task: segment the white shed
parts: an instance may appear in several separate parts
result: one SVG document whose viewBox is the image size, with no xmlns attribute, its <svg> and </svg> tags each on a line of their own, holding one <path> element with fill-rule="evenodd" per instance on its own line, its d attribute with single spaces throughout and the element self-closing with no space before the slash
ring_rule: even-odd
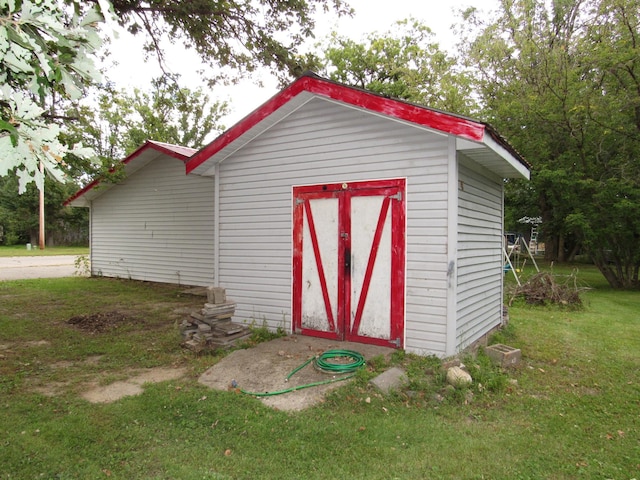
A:
<svg viewBox="0 0 640 480">
<path fill-rule="evenodd" d="M 502 322 L 503 275 L 502 252 L 503 178 L 529 178 L 529 165 L 489 124 L 378 95 L 306 73 L 185 162 L 188 181 L 207 181 L 194 203 L 208 206 L 195 217 L 185 210 L 179 220 L 181 227 L 206 232 L 207 238 L 184 239 L 202 259 L 198 267 L 210 268 L 209 276 L 185 271 L 193 266 L 180 261 L 173 249 L 163 252 L 165 261 L 182 265 L 181 283 L 220 285 L 237 303 L 235 321 L 248 321 L 303 334 L 392 346 L 423 354 L 451 355 L 479 339 Z M 92 261 L 99 251 L 100 259 L 91 269 L 104 264 L 106 230 L 95 231 L 104 216 L 125 221 L 132 205 L 140 206 L 140 219 L 156 210 L 157 202 L 140 199 L 157 173 L 155 165 L 132 175 L 128 181 L 144 183 L 146 188 L 129 188 L 131 198 L 123 202 L 117 194 L 105 198 L 110 190 L 92 200 Z M 119 256 L 134 246 L 113 222 L 112 245 L 119 244 Z M 145 280 L 177 281 L 155 273 L 154 263 L 147 264 Z M 144 259 L 136 267 L 145 270 Z M 164 215 L 164 225 L 173 225 Z"/>
<path fill-rule="evenodd" d="M 66 205 L 90 207 L 90 259 L 91 275 L 190 285 L 211 285 L 214 281 L 214 232 L 213 225 L 214 205 L 213 178 L 185 175 L 185 162 L 197 150 L 159 142 L 149 141 L 123 160 L 126 178 L 117 184 L 94 181 L 65 202 Z"/>
</svg>

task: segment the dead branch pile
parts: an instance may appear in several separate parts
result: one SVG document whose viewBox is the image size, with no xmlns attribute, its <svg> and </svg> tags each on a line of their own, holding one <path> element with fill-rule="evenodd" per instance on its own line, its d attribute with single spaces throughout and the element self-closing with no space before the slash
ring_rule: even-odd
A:
<svg viewBox="0 0 640 480">
<path fill-rule="evenodd" d="M 580 292 L 587 289 L 578 286 L 575 272 L 570 275 L 559 276 L 546 272 L 541 272 L 531 277 L 526 283 L 519 286 L 515 286 L 510 294 L 509 306 L 517 298 L 523 298 L 528 304 L 541 305 L 553 304 L 575 308 L 579 308 L 583 305 L 580 296 Z"/>
</svg>

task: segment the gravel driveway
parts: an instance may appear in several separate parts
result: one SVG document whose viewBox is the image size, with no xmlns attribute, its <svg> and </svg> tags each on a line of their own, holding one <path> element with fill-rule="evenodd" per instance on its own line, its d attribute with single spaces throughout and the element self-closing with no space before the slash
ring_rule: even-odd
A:
<svg viewBox="0 0 640 480">
<path fill-rule="evenodd" d="M 9 280 L 45 278 L 55 278 L 73 276 L 76 274 L 75 261 L 78 255 L 57 255 L 53 256 L 32 256 L 10 257 L 0 257 L 0 281 Z"/>
</svg>

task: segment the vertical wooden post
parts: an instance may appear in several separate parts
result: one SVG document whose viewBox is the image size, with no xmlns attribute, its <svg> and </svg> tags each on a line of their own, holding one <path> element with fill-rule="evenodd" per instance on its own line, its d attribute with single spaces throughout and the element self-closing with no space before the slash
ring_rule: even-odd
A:
<svg viewBox="0 0 640 480">
<path fill-rule="evenodd" d="M 39 191 L 39 249 L 44 251 L 45 245 L 45 226 L 44 203 L 44 166 L 41 160 L 39 167 L 40 167 L 40 171 L 43 177 L 42 183 L 42 187 Z"/>
</svg>

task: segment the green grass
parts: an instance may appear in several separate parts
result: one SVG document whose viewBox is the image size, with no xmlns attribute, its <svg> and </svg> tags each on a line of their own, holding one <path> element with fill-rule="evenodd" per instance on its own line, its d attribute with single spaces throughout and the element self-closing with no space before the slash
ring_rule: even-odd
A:
<svg viewBox="0 0 640 480">
<path fill-rule="evenodd" d="M 640 292 L 612 292 L 592 268 L 581 265 L 577 278 L 593 287 L 584 294 L 585 308 L 574 311 L 517 304 L 510 309 L 510 325 L 495 338 L 523 350 L 523 360 L 517 368 L 503 371 L 493 366 L 481 352 L 476 358 L 463 358 L 476 380 L 470 390 L 445 388 L 439 359 L 396 352 L 389 361 L 379 356 L 354 381 L 336 390 L 319 406 L 293 414 L 266 408 L 256 399 L 231 392 L 214 391 L 197 384 L 197 377 L 220 358 L 219 354 L 195 355 L 180 348 L 175 309 L 200 306 L 202 299 L 181 294 L 178 287 L 120 280 L 76 278 L 3 282 L 0 287 L 0 478 L 243 479 L 265 478 L 284 479 L 395 479 L 435 478 L 450 479 L 509 479 L 640 478 Z M 78 395 L 90 382 L 103 383 L 124 377 L 131 369 L 173 365 L 185 367 L 189 373 L 183 379 L 146 386 L 143 394 L 108 404 L 89 404 Z M 70 316 L 120 310 L 138 320 L 106 333 L 87 334 L 65 323 Z M 390 364 L 404 366 L 410 379 L 407 389 L 383 397 L 367 384 L 369 379 Z M 50 385 L 58 385 L 56 396 L 37 392 Z M 572 269 L 561 266 L 556 273 L 569 273 Z"/>
<path fill-rule="evenodd" d="M 0 246 L 0 257 L 23 256 L 39 256 L 62 255 L 89 255 L 89 247 L 47 247 L 41 251 L 37 245 L 33 245 L 31 250 L 27 250 L 26 245 L 13 245 L 11 246 Z"/>
</svg>

